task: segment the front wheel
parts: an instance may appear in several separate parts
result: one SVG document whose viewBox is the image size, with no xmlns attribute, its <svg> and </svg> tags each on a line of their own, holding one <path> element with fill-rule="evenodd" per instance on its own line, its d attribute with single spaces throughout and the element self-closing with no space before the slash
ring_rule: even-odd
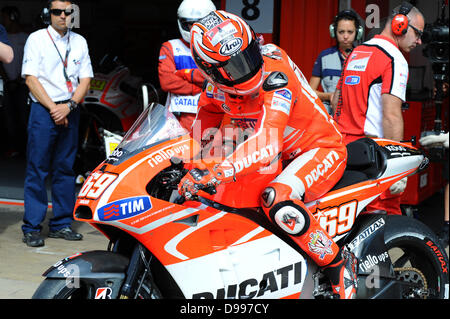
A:
<svg viewBox="0 0 450 319">
<path fill-rule="evenodd" d="M 66 279 L 62 279 L 46 278 L 40 285 L 33 295 L 31 299 L 94 299 L 96 291 L 94 291 L 94 287 L 88 285 L 82 282 L 79 286 L 73 285 L 69 285 Z"/>
<path fill-rule="evenodd" d="M 426 226 L 417 220 L 410 217 L 400 216 L 386 216 L 385 241 L 394 269 L 397 280 L 406 281 L 413 284 L 417 287 L 404 292 L 402 297 L 406 299 L 413 298 L 422 298 L 441 299 L 450 297 L 449 296 L 448 257 L 435 234 Z"/>
<path fill-rule="evenodd" d="M 101 288 L 97 289 L 93 286 L 81 280 L 77 286 L 65 279 L 46 278 L 40 285 L 33 295 L 31 299 L 108 299 L 111 297 L 107 288 Z M 155 286 L 151 285 L 149 281 L 145 280 L 142 285 L 139 292 L 136 297 L 139 299 L 159 299 L 163 297 Z"/>
</svg>

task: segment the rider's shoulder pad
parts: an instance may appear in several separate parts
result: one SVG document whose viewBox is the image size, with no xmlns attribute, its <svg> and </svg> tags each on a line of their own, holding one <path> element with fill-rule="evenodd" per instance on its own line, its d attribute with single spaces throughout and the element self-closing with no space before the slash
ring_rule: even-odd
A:
<svg viewBox="0 0 450 319">
<path fill-rule="evenodd" d="M 282 72 L 278 71 L 274 71 L 267 77 L 263 84 L 263 90 L 266 91 L 270 91 L 284 87 L 288 84 L 288 79 L 287 75 Z"/>
</svg>

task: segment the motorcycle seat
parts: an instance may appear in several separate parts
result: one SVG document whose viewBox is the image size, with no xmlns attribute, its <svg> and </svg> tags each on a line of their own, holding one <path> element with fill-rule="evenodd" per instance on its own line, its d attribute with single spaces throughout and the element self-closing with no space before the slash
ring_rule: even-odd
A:
<svg viewBox="0 0 450 319">
<path fill-rule="evenodd" d="M 335 190 L 354 184 L 371 179 L 375 179 L 382 174 L 386 166 L 386 156 L 381 147 L 373 140 L 369 138 L 362 138 L 348 144 L 347 147 L 348 157 L 346 169 L 343 175 L 336 185 L 331 190 Z"/>
</svg>

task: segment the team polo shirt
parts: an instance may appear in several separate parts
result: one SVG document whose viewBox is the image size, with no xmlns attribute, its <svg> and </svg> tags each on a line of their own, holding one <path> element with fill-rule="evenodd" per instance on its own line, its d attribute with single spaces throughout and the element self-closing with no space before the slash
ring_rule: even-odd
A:
<svg viewBox="0 0 450 319">
<path fill-rule="evenodd" d="M 1 42 L 7 45 L 11 45 L 8 38 L 6 30 L 3 25 L 0 24 L 0 42 Z"/>
<path fill-rule="evenodd" d="M 312 75 L 320 78 L 322 87 L 324 92 L 333 92 L 336 90 L 336 86 L 340 77 L 343 63 L 344 63 L 344 59 L 340 53 L 337 45 L 329 48 L 322 51 L 317 58 L 314 64 L 313 68 Z"/>
<path fill-rule="evenodd" d="M 382 121 L 383 113 L 381 94 L 391 94 L 405 101 L 408 76 L 408 63 L 394 42 L 388 38 L 377 34 L 375 37 L 354 49 L 348 58 L 338 85 L 341 92 L 341 99 L 334 116 L 339 128 L 342 133 L 351 135 L 384 137 Z"/>
<path fill-rule="evenodd" d="M 93 78 L 93 71 L 89 55 L 87 43 L 83 36 L 71 31 L 61 37 L 51 25 L 47 28 L 41 29 L 30 34 L 25 45 L 22 66 L 22 77 L 24 78 L 28 75 L 36 76 L 53 102 L 67 100 L 71 98 L 79 83 L 79 78 Z M 74 92 L 70 93 L 66 84 L 63 68 L 64 65 L 59 55 L 60 53 L 64 60 L 67 49 L 69 53 L 67 61 L 67 74 L 72 83 Z M 35 103 L 37 100 L 30 92 L 30 96 Z M 55 45 L 58 49 L 56 50 Z"/>
</svg>

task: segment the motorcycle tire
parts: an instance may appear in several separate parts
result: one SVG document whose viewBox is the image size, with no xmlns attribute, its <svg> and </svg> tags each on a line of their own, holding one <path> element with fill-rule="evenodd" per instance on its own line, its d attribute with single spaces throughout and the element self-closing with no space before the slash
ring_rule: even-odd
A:
<svg viewBox="0 0 450 319">
<path fill-rule="evenodd" d="M 448 298 L 449 281 L 448 272 L 448 257 L 437 236 L 425 225 L 414 218 L 403 216 L 390 215 L 386 216 L 385 237 L 385 241 L 393 266 L 397 279 L 409 281 L 423 285 L 423 290 L 410 291 L 401 297 L 405 298 L 438 299 Z"/>
<path fill-rule="evenodd" d="M 66 279 L 62 279 L 46 278 L 40 285 L 33 295 L 31 299 L 95 299 L 95 295 L 96 291 L 90 286 L 81 281 L 78 288 L 68 287 Z M 155 287 L 152 289 L 149 284 L 145 280 L 137 297 L 139 299 L 158 299 L 162 298 L 159 290 Z"/>
</svg>

